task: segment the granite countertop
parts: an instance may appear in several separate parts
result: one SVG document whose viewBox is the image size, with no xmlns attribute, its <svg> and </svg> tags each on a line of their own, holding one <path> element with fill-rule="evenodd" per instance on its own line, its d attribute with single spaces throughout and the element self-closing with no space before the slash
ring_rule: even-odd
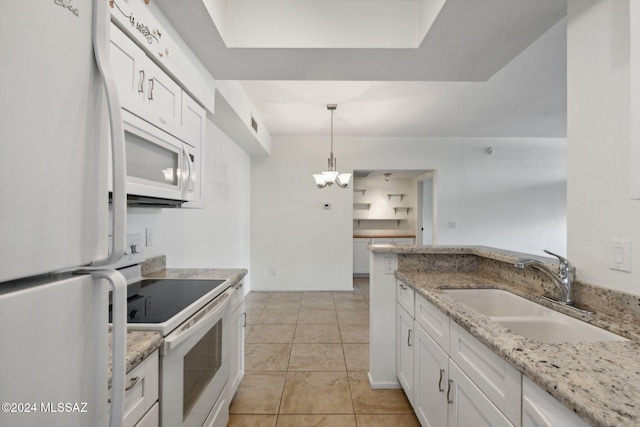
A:
<svg viewBox="0 0 640 427">
<path fill-rule="evenodd" d="M 162 336 L 159 332 L 143 331 L 128 331 L 127 336 L 126 367 L 126 372 L 130 371 L 138 365 L 147 357 L 160 347 L 163 341 Z M 112 376 L 112 348 L 111 333 L 109 333 L 108 378 L 109 387 L 111 386 Z"/>
<path fill-rule="evenodd" d="M 631 341 L 605 342 L 547 343 L 532 340 L 513 334 L 509 330 L 444 293 L 438 288 L 495 288 L 507 290 L 541 303 L 526 287 L 516 286 L 485 273 L 474 271 L 396 271 L 396 277 L 410 286 L 467 331 L 581 417 L 595 426 L 640 426 L 640 328 L 637 323 L 633 323 L 601 313 L 582 319 L 627 337 Z M 510 262 L 521 254 L 505 251 L 496 251 L 480 247 L 449 248 L 435 249 L 429 253 L 470 253 Z M 424 253 L 424 248 L 410 247 L 405 248 L 376 246 L 370 249 L 375 253 Z"/>
<path fill-rule="evenodd" d="M 228 280 L 231 286 L 238 282 L 247 274 L 248 270 L 246 269 L 231 269 L 209 268 L 192 269 L 186 268 L 171 268 L 167 269 L 163 269 L 148 273 L 143 272 L 144 278 L 151 279 L 157 278 L 168 279 L 192 279 L 215 280 Z"/>
<path fill-rule="evenodd" d="M 248 269 L 237 269 L 203 268 L 198 269 L 186 268 L 179 268 L 165 269 L 165 256 L 160 256 L 146 261 L 142 265 L 142 273 L 144 278 L 190 279 L 216 280 L 227 280 L 229 285 L 232 286 L 239 282 L 247 273 Z M 162 335 L 158 332 L 146 331 L 128 331 L 127 336 L 126 367 L 126 373 L 134 368 L 139 364 L 156 349 L 159 348 L 163 341 Z M 109 335 L 109 354 L 108 358 L 109 368 L 108 378 L 110 387 L 112 374 L 111 369 L 112 354 L 111 345 L 111 332 Z"/>
</svg>

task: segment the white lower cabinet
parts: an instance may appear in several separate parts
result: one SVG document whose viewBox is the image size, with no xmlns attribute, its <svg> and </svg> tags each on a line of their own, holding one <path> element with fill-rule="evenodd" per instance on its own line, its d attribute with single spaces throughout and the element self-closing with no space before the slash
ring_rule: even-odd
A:
<svg viewBox="0 0 640 427">
<path fill-rule="evenodd" d="M 589 425 L 570 410 L 549 394 L 530 380 L 529 378 L 523 377 L 522 423 L 522 427 L 588 427 Z"/>
<path fill-rule="evenodd" d="M 448 427 L 465 427 L 469 426 L 478 427 L 512 427 L 514 426 L 505 416 L 489 399 L 467 375 L 449 358 L 449 384 L 447 385 L 448 405 Z"/>
<path fill-rule="evenodd" d="M 158 401 L 159 397 L 159 351 L 155 350 L 134 368 L 126 374 L 125 383 L 124 406 L 122 425 L 125 427 L 157 427 L 159 424 Z M 111 395 L 111 389 L 109 389 L 109 398 Z"/>
<path fill-rule="evenodd" d="M 457 324 L 451 321 L 450 328 L 449 356 L 478 387 L 487 398 L 491 402 L 515 425 L 521 425 L 521 392 L 522 376 L 520 372 L 462 328 Z"/>
<path fill-rule="evenodd" d="M 244 371 L 244 328 L 246 324 L 246 320 L 243 282 L 236 284 L 232 295 L 230 323 L 231 330 L 230 337 L 230 369 L 229 392 L 229 402 L 231 401 L 243 377 Z"/>
<path fill-rule="evenodd" d="M 414 374 L 413 405 L 415 412 L 423 427 L 437 427 L 446 426 L 448 417 L 447 392 L 449 383 L 448 368 L 449 357 L 420 326 L 416 324 L 414 344 Z"/>
<path fill-rule="evenodd" d="M 404 309 L 399 300 L 397 304 L 397 372 L 398 378 L 408 397 L 420 422 L 423 427 L 476 427 L 480 426 L 497 427 L 519 427 L 521 423 L 521 374 L 480 342 L 457 325 L 419 294 L 415 294 L 414 318 Z M 413 374 L 412 382 L 408 379 L 409 373 Z M 413 368 L 408 367 L 412 356 Z"/>
<path fill-rule="evenodd" d="M 159 426 L 159 404 L 157 401 L 151 408 L 138 422 L 134 427 L 155 427 Z"/>
<path fill-rule="evenodd" d="M 414 405 L 413 399 L 414 399 L 413 387 L 414 381 L 414 348 L 415 336 L 413 335 L 414 325 L 413 317 L 398 303 L 396 305 L 396 328 L 396 356 L 397 376 L 411 404 Z"/>
</svg>

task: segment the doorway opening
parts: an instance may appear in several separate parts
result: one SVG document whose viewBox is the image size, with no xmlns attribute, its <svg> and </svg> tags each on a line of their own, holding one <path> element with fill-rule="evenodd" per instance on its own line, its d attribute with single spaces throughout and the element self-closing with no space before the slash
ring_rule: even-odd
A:
<svg viewBox="0 0 640 427">
<path fill-rule="evenodd" d="M 369 275 L 369 252 L 367 248 L 368 244 L 420 245 L 425 244 L 435 244 L 435 209 L 436 175 L 433 170 L 355 170 L 353 181 L 353 272 L 356 277 Z"/>
</svg>

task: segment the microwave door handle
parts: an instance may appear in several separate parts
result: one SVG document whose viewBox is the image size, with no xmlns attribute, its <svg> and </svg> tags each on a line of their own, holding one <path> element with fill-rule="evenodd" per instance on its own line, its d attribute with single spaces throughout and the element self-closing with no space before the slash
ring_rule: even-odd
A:
<svg viewBox="0 0 640 427">
<path fill-rule="evenodd" d="M 208 320 L 216 316 L 219 312 L 225 308 L 227 300 L 229 299 L 231 290 L 227 290 L 210 303 L 214 305 L 214 308 L 202 318 L 189 328 L 168 336 L 164 341 L 162 345 L 162 354 L 166 355 L 176 347 L 195 333 L 196 333 L 201 329 L 209 326 Z"/>
<path fill-rule="evenodd" d="M 111 253 L 104 259 L 94 260 L 90 266 L 99 266 L 110 265 L 119 261 L 124 256 L 126 240 L 126 201 L 127 197 L 125 185 L 126 169 L 126 160 L 124 134 L 120 103 L 114 78 L 111 71 L 110 50 L 110 28 L 111 16 L 108 6 L 108 2 L 101 0 L 93 0 L 93 46 L 97 64 L 102 77 L 106 95 L 110 126 L 112 158 L 112 177 L 113 181 L 112 196 L 112 230 L 113 240 Z"/>
<path fill-rule="evenodd" d="M 192 181 L 193 171 L 193 167 L 190 156 L 186 147 L 186 143 L 183 143 L 182 146 L 184 158 L 188 167 L 188 173 L 186 181 L 183 188 L 183 199 L 186 200 L 189 187 Z"/>
</svg>

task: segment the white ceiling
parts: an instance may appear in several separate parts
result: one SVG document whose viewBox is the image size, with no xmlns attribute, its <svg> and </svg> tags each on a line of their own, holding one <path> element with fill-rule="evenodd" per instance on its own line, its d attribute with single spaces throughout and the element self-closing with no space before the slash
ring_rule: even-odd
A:
<svg viewBox="0 0 640 427">
<path fill-rule="evenodd" d="M 328 103 L 339 104 L 335 114 L 335 136 L 407 137 L 424 136 L 566 137 L 566 2 L 562 0 L 447 0 L 424 40 L 417 49 L 227 48 L 202 2 L 187 0 L 155 0 L 177 30 L 216 79 L 240 81 L 271 136 L 320 136 L 329 134 L 329 112 L 325 109 Z"/>
</svg>

